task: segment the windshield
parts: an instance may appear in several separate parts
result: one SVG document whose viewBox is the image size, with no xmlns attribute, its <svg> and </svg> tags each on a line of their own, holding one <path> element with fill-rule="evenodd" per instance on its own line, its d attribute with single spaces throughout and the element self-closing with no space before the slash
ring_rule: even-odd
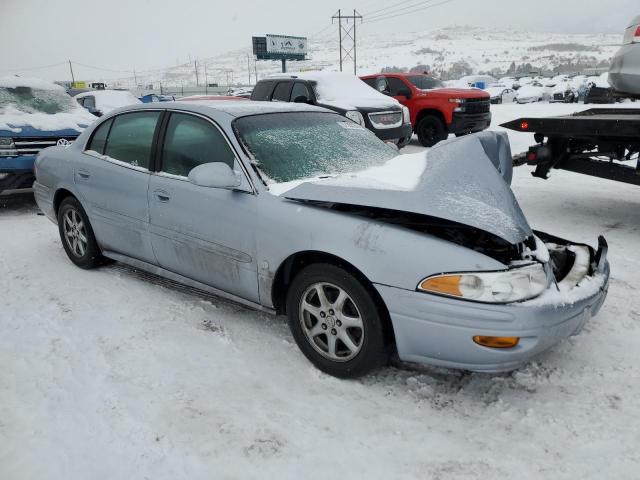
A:
<svg viewBox="0 0 640 480">
<path fill-rule="evenodd" d="M 259 169 L 272 181 L 278 183 L 325 175 L 331 175 L 357 171 L 382 164 L 398 155 L 397 150 L 378 139 L 374 134 L 355 123 L 336 114 L 317 112 L 288 112 L 284 113 L 265 114 L 239 118 L 234 124 L 239 139 L 247 148 L 254 158 Z"/>
<path fill-rule="evenodd" d="M 0 87 L 0 109 L 11 106 L 25 113 L 39 113 L 54 114 L 64 112 L 70 112 L 76 110 L 78 106 L 74 99 L 67 94 L 62 90 L 34 89 L 29 87 L 19 86 L 14 88 L 4 87 Z"/>
<path fill-rule="evenodd" d="M 437 88 L 443 88 L 444 86 L 443 82 L 438 79 L 429 76 L 423 75 L 419 75 L 415 76 L 408 76 L 407 78 L 416 88 L 425 90 Z"/>
</svg>

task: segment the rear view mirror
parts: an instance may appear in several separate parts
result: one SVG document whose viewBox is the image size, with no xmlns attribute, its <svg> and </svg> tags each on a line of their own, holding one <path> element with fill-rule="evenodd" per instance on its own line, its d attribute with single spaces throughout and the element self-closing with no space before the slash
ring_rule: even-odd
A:
<svg viewBox="0 0 640 480">
<path fill-rule="evenodd" d="M 232 189 L 241 186 L 241 177 L 232 170 L 226 163 L 220 162 L 213 162 L 200 165 L 191 170 L 188 176 L 189 181 L 193 184 L 198 186 L 212 188 Z"/>
</svg>

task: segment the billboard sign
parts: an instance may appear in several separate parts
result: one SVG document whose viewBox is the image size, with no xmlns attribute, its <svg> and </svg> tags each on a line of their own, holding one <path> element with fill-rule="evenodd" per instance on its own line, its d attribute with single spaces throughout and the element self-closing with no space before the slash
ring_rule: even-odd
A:
<svg viewBox="0 0 640 480">
<path fill-rule="evenodd" d="M 307 51 L 307 38 L 303 37 L 296 37 L 281 35 L 274 35 L 270 34 L 263 37 L 252 37 L 253 48 L 253 52 L 258 60 L 305 60 Z"/>
<path fill-rule="evenodd" d="M 300 56 L 304 57 L 307 52 L 307 38 L 303 37 L 297 37 L 267 34 L 266 36 L 267 48 L 267 52 L 271 54 L 287 54 L 296 57 Z"/>
</svg>

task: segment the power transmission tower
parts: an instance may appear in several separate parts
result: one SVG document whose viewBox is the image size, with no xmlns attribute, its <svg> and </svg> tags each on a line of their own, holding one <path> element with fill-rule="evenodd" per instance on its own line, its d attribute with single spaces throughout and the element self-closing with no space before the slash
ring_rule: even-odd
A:
<svg viewBox="0 0 640 480">
<path fill-rule="evenodd" d="M 343 63 L 348 59 L 353 59 L 354 74 L 357 74 L 357 53 L 356 30 L 356 26 L 358 19 L 362 23 L 363 17 L 354 8 L 353 15 L 343 15 L 340 9 L 332 18 L 332 24 L 336 19 L 338 23 L 339 39 L 340 61 L 340 71 L 343 71 Z"/>
</svg>

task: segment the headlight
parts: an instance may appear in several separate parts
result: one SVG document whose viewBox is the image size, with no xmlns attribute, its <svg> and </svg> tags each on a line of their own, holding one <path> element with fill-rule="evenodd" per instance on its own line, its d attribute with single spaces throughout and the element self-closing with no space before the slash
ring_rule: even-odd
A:
<svg viewBox="0 0 640 480">
<path fill-rule="evenodd" d="M 402 107 L 403 115 L 403 123 L 410 123 L 410 110 L 405 106 Z"/>
<path fill-rule="evenodd" d="M 455 98 L 449 98 L 449 103 L 454 103 L 458 105 L 455 109 L 454 107 L 454 112 L 462 112 L 466 111 L 465 103 L 465 99 Z"/>
<path fill-rule="evenodd" d="M 362 115 L 359 111 L 348 111 L 345 113 L 345 117 L 360 125 L 364 127 L 365 123 L 364 119 Z"/>
<path fill-rule="evenodd" d="M 421 291 L 485 303 L 508 303 L 526 300 L 540 295 L 547 287 L 547 277 L 542 264 L 533 264 L 525 266 L 496 272 L 476 272 L 434 275 L 425 279 L 416 288 Z"/>
<path fill-rule="evenodd" d="M 17 156 L 18 152 L 12 139 L 13 138 L 0 137 L 0 157 L 7 156 Z"/>
</svg>

